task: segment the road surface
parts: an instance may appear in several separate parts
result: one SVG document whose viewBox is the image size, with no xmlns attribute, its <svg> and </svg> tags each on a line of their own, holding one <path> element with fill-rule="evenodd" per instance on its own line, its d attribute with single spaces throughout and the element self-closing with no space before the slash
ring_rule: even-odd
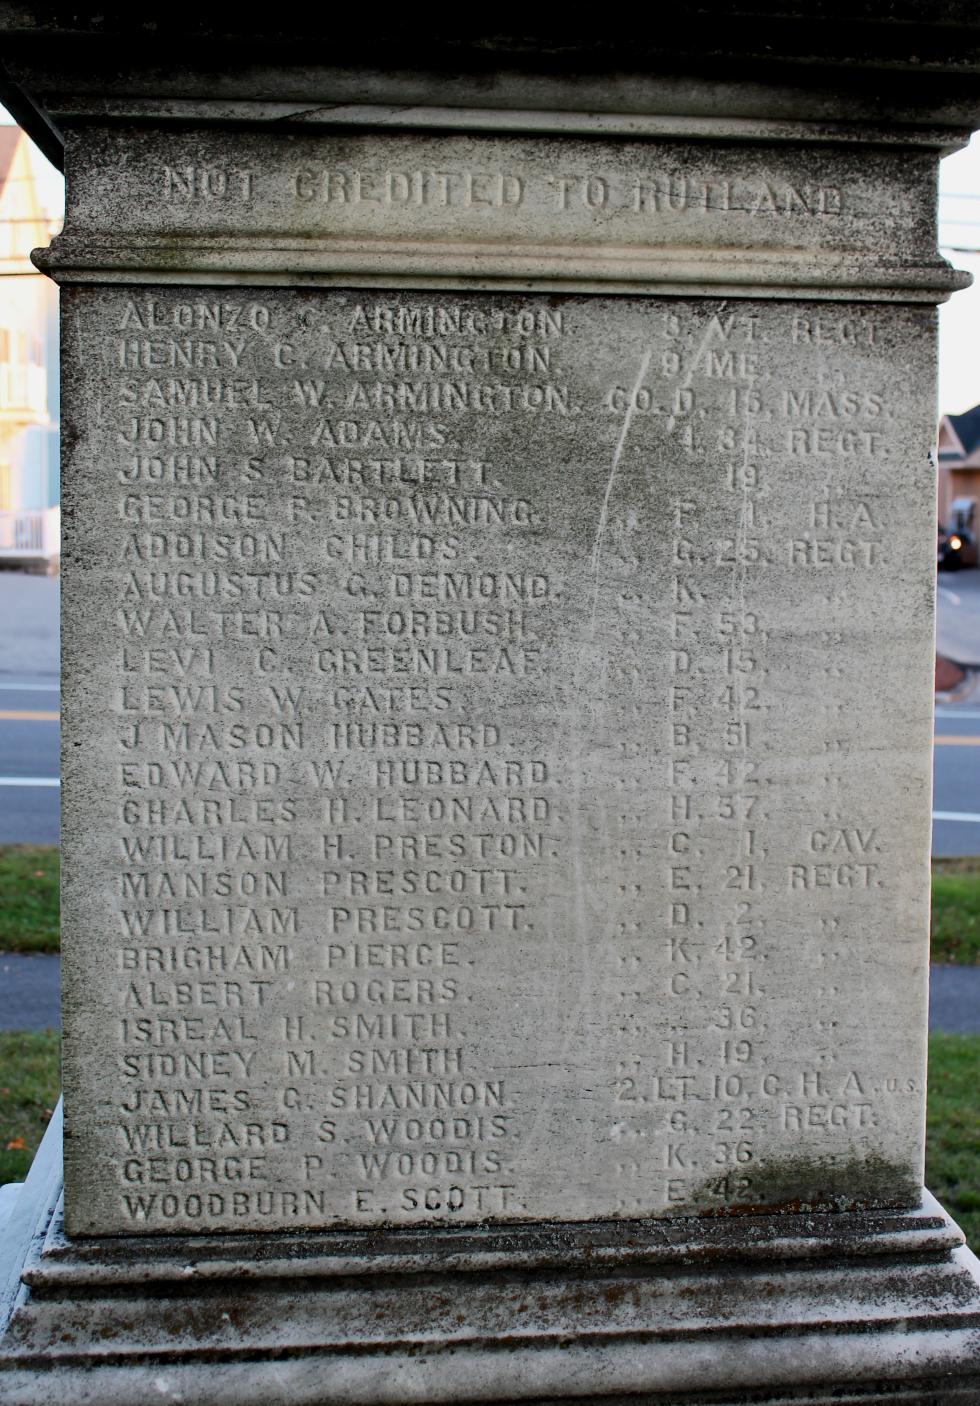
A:
<svg viewBox="0 0 980 1406">
<path fill-rule="evenodd" d="M 59 580 L 55 578 L 0 571 L 0 843 L 58 843 L 60 834 L 59 747 Z"/>
<path fill-rule="evenodd" d="M 934 964 L 930 972 L 930 1030 L 953 1033 L 980 1033 L 980 967 L 970 967 Z"/>
<path fill-rule="evenodd" d="M 0 953 L 0 1030 L 33 1029 L 60 1028 L 60 957 L 53 955 L 24 955 Z"/>
<path fill-rule="evenodd" d="M 980 705 L 937 705 L 935 728 L 933 817 L 933 854 L 939 856 L 970 855 L 980 854 Z"/>
<path fill-rule="evenodd" d="M 980 702 L 936 706 L 936 744 L 934 749 L 933 854 L 944 856 L 980 854 Z M 937 646 L 938 652 L 964 666 L 980 668 L 980 569 L 939 573 L 937 595 Z"/>
</svg>

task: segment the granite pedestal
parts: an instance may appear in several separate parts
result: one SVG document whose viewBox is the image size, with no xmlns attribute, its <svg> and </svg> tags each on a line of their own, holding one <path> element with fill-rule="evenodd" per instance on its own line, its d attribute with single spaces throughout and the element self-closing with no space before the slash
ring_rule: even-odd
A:
<svg viewBox="0 0 980 1406">
<path fill-rule="evenodd" d="M 35 262 L 61 285 L 64 425 L 64 1114 L 8 1215 L 0 1396 L 11 1402 L 435 1402 L 980 1402 L 980 1282 L 961 1234 L 924 1188 L 935 507 L 935 305 L 965 282 L 935 251 L 937 159 L 966 140 L 980 105 L 980 46 L 968 25 L 929 26 L 918 7 L 819 34 L 803 19 L 712 14 L 711 36 L 679 22 L 634 43 L 444 35 L 420 47 L 409 33 L 179 30 L 161 12 L 154 31 L 7 26 L 5 98 L 45 143 L 64 143 L 69 195 L 65 230 Z"/>
</svg>

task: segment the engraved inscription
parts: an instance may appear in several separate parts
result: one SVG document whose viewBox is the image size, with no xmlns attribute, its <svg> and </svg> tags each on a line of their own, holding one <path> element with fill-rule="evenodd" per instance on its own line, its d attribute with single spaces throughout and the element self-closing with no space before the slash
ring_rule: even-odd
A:
<svg viewBox="0 0 980 1406">
<path fill-rule="evenodd" d="M 910 698 L 900 663 L 912 645 L 929 656 L 929 429 L 890 378 L 895 336 L 928 376 L 928 315 L 909 308 L 368 293 L 72 287 L 64 298 L 74 440 L 66 482 L 66 976 L 98 1058 L 67 1028 L 67 1215 L 74 1231 L 156 1232 L 691 1215 L 785 1205 L 904 1204 L 917 1192 L 919 1150 L 907 1133 L 922 1096 L 921 1053 L 912 1043 L 922 979 L 917 861 L 929 838 L 896 821 L 909 794 L 929 795 L 929 696 Z M 491 209 L 529 198 L 522 175 L 488 168 L 468 184 L 411 171 L 332 176 L 307 168 L 291 177 L 300 201 L 457 200 Z M 258 200 L 253 172 L 175 164 L 166 176 L 172 201 Z M 640 204 L 647 211 L 734 200 L 735 183 L 689 186 L 651 176 Z M 550 199 L 597 209 L 626 195 L 602 175 L 555 174 Z M 820 184 L 794 194 L 772 186 L 775 211 L 836 217 L 842 197 Z"/>
<path fill-rule="evenodd" d="M 380 270 L 377 260 L 399 254 L 430 260 L 434 276 L 451 264 L 479 276 L 471 256 L 496 264 L 523 257 L 539 278 L 556 275 L 554 260 L 577 261 L 596 253 L 627 279 L 631 260 L 647 262 L 652 246 L 668 255 L 765 249 L 781 260 L 788 250 L 859 254 L 879 251 L 884 240 L 894 259 L 935 259 L 927 154 L 827 146 L 807 164 L 783 143 L 740 142 L 721 149 L 681 140 L 614 142 L 565 137 L 559 148 L 547 138 L 381 132 L 361 134 L 240 132 L 233 164 L 221 139 L 204 134 L 126 132 L 124 162 L 118 133 L 110 127 L 73 152 L 74 179 L 67 235 L 124 230 L 154 247 L 180 237 L 225 234 L 254 239 L 304 268 L 318 241 L 334 250 L 330 271 Z M 909 162 L 922 162 L 922 181 L 909 181 Z M 370 252 L 375 265 L 360 262 Z"/>
</svg>

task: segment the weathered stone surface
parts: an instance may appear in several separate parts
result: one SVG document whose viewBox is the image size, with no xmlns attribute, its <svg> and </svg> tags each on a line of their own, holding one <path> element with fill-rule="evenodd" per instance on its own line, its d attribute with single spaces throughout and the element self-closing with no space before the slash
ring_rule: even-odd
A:
<svg viewBox="0 0 980 1406">
<path fill-rule="evenodd" d="M 65 500 L 66 728 L 91 739 L 65 760 L 67 1216 L 73 1233 L 218 1228 L 671 1215 L 752 1207 L 913 1205 L 920 1183 L 931 684 L 931 413 L 916 388 L 932 378 L 932 313 L 838 305 L 176 290 L 68 290 L 65 301 L 66 411 L 73 437 Z"/>
<path fill-rule="evenodd" d="M 148 1397 L 202 1406 L 475 1401 L 492 1403 L 642 1399 L 668 1406 L 785 1406 L 829 1402 L 868 1406 L 974 1406 L 980 1397 L 975 1370 L 980 1333 L 974 1258 L 931 1196 L 915 1212 L 818 1214 L 561 1225 L 338 1232 L 318 1235 L 210 1235 L 66 1239 L 54 1184 L 60 1138 L 43 1146 L 21 1198 L 35 1218 L 34 1242 L 22 1270 L 25 1285 L 0 1348 L 0 1390 L 9 1406 L 35 1406 L 55 1400 L 140 1406 Z"/>
<path fill-rule="evenodd" d="M 721 143 L 458 134 L 295 132 L 242 132 L 231 147 L 219 131 L 86 127 L 67 143 L 71 197 L 66 228 L 42 259 L 54 277 L 101 282 L 105 279 L 282 283 L 309 281 L 354 285 L 520 288 L 633 291 L 728 292 L 767 297 L 793 295 L 933 301 L 964 281 L 935 253 L 933 151 L 815 144 L 805 152 L 785 141 Z"/>
<path fill-rule="evenodd" d="M 929 306 L 961 281 L 935 254 L 934 162 L 976 110 L 973 28 L 933 34 L 903 5 L 856 24 L 816 62 L 810 23 L 745 14 L 704 36 L 729 57 L 695 62 L 675 26 L 605 47 L 442 35 L 424 66 L 415 40 L 364 63 L 343 26 L 320 49 L 274 28 L 261 55 L 204 21 L 191 61 L 164 14 L 115 57 L 89 30 L 13 24 L 0 91 L 36 118 L 45 141 L 65 125 L 71 195 L 66 231 L 37 261 L 65 287 L 65 1201 L 57 1124 L 15 1204 L 0 1258 L 0 1394 L 20 1406 L 56 1398 L 101 1403 L 648 1400 L 678 1406 L 980 1402 L 978 1264 L 921 1185 L 931 736 L 934 315 Z"/>
</svg>

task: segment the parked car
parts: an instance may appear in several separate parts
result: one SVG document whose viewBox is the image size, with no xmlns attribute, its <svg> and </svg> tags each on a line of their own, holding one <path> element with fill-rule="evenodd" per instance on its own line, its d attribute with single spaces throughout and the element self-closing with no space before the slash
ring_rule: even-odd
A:
<svg viewBox="0 0 980 1406">
<path fill-rule="evenodd" d="M 937 570 L 955 571 L 962 568 L 967 551 L 973 544 L 973 539 L 970 533 L 964 530 L 948 532 L 941 525 L 938 531 L 937 554 Z"/>
</svg>

